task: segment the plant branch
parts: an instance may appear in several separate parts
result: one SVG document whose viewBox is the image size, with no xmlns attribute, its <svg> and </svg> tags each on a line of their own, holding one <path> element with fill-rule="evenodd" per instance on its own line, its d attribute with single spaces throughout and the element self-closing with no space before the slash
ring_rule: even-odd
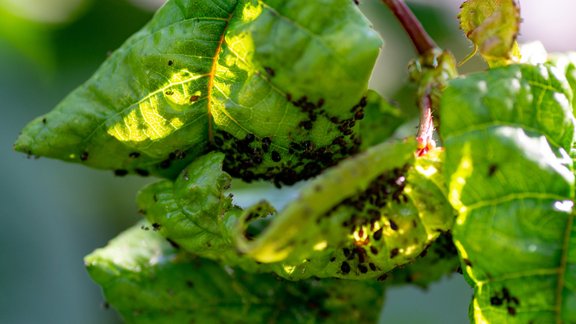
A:
<svg viewBox="0 0 576 324">
<path fill-rule="evenodd" d="M 385 5 L 389 8 L 399 21 L 411 39 L 419 55 L 423 55 L 438 46 L 424 29 L 420 22 L 408 7 L 402 0 L 382 0 Z"/>
</svg>

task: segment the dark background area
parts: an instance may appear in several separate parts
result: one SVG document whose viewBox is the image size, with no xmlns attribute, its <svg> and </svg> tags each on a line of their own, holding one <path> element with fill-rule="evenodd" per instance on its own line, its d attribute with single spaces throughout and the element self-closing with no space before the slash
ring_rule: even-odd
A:
<svg viewBox="0 0 576 324">
<path fill-rule="evenodd" d="M 144 184 L 155 180 L 132 177 L 116 178 L 110 172 L 94 170 L 54 160 L 29 158 L 12 150 L 12 145 L 22 127 L 35 117 L 49 111 L 69 92 L 89 77 L 112 50 L 149 20 L 155 7 L 163 1 L 123 0 L 0 0 L 0 107 L 3 114 L 0 123 L 0 323 L 115 323 L 120 321 L 113 310 L 106 310 L 98 287 L 92 282 L 84 269 L 82 258 L 139 220 L 134 199 L 136 191 Z M 455 274 L 424 291 L 413 287 L 394 288 L 388 291 L 382 322 L 393 323 L 467 323 L 468 304 L 472 293 L 460 275 Z M 364 0 L 361 7 L 382 35 L 386 43 L 372 81 L 372 87 L 388 98 L 395 99 L 407 106 L 413 104 L 405 99 L 411 90 L 406 85 L 406 64 L 413 55 L 411 45 L 394 19 L 377 0 Z M 574 5 L 568 0 L 548 1 L 539 8 L 537 0 L 521 1 L 526 7 L 524 40 L 542 39 L 550 50 L 566 50 L 575 44 L 574 22 L 567 18 L 560 28 L 555 15 L 563 18 L 564 12 L 574 12 Z M 460 61 L 471 49 L 459 31 L 456 18 L 459 1 L 411 1 L 412 7 L 440 46 L 452 50 Z M 482 69 L 483 65 L 477 58 L 464 66 L 463 71 Z M 556 24 L 541 24 L 552 19 Z"/>
</svg>

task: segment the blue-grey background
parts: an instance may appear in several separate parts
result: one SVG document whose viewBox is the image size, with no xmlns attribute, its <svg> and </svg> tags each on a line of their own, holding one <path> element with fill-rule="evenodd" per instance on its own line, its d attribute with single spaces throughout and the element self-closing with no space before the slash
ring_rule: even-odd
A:
<svg viewBox="0 0 576 324">
<path fill-rule="evenodd" d="M 109 172 L 88 169 L 77 165 L 46 159 L 32 159 L 12 151 L 12 144 L 23 126 L 33 118 L 50 110 L 70 91 L 90 76 L 107 55 L 147 21 L 162 0 L 0 0 L 0 163 L 0 323 L 116 323 L 120 321 L 113 311 L 104 309 L 99 288 L 91 282 L 83 266 L 83 256 L 99 247 L 139 219 L 134 201 L 136 191 L 144 184 L 154 180 L 131 177 L 117 178 Z M 472 293 L 460 275 L 455 274 L 424 291 L 411 287 L 389 289 L 381 323 L 468 323 L 467 310 Z M 386 42 L 371 86 L 387 97 L 403 101 L 406 91 L 406 63 L 414 55 L 410 44 L 396 22 L 377 0 L 364 0 L 361 7 L 382 34 Z M 574 12 L 574 3 L 569 0 L 554 0 L 543 3 L 536 0 L 522 0 L 524 19 L 522 40 L 540 39 L 551 50 L 568 50 L 575 45 L 574 22 L 566 13 Z M 415 11 L 441 46 L 452 50 L 458 59 L 464 58 L 471 48 L 458 30 L 456 17 L 459 1 L 455 0 L 411 1 Z M 464 67 L 464 71 L 483 68 L 479 60 L 475 59 Z"/>
</svg>

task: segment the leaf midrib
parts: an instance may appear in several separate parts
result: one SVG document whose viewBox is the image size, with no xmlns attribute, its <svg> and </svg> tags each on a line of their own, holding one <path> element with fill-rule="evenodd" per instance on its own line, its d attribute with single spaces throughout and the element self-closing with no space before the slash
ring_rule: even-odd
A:
<svg viewBox="0 0 576 324">
<path fill-rule="evenodd" d="M 170 27 L 190 21 L 195 20 L 204 20 L 225 21 L 226 24 L 221 36 L 223 38 L 229 25 L 229 22 L 233 14 L 231 13 L 227 19 L 223 19 L 218 17 L 195 17 L 178 21 L 162 27 L 156 30 L 150 30 L 150 33 L 142 36 L 131 44 L 128 48 L 122 49 L 122 52 L 127 53 L 137 44 Z M 166 89 L 168 87 L 164 87 L 139 99 L 139 100 L 131 104 L 116 111 L 116 113 L 108 117 L 101 123 L 93 129 L 91 133 L 83 139 L 81 143 L 85 147 L 97 133 L 102 128 L 106 126 L 109 121 L 127 112 L 143 101 L 150 98 L 152 94 L 156 94 Z M 212 57 L 213 63 L 209 74 L 202 75 L 202 77 L 210 76 L 214 71 L 214 57 Z M 221 44 L 220 42 L 216 50 L 215 55 L 219 56 L 221 49 Z M 100 95 L 96 93 L 97 96 L 101 97 Z"/>
<path fill-rule="evenodd" d="M 561 260 L 559 268 L 558 281 L 556 289 L 556 303 L 555 307 L 556 315 L 556 323 L 559 324 L 563 323 L 562 316 L 563 292 L 564 291 L 565 279 L 568 263 L 568 253 L 572 230 L 572 226 L 574 225 L 574 211 L 572 211 L 569 216 L 566 227 L 563 239 L 562 251 Z"/>
<path fill-rule="evenodd" d="M 211 107 L 213 98 L 212 97 L 212 93 L 214 86 L 214 81 L 216 74 L 219 60 L 221 52 L 222 52 L 226 34 L 230 25 L 231 20 L 235 11 L 231 12 L 226 20 L 225 25 L 219 39 L 217 47 L 214 54 L 211 68 L 208 74 L 207 95 L 208 135 L 209 142 L 214 145 L 214 140 L 212 114 Z"/>
</svg>

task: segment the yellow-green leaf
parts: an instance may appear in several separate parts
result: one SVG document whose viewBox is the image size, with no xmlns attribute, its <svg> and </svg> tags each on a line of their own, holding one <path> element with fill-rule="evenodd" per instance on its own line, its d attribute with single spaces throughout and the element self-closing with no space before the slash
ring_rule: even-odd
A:
<svg viewBox="0 0 576 324">
<path fill-rule="evenodd" d="M 382 41 L 353 3 L 347 0 L 310 1 L 300 0 L 169 0 L 156 14 L 149 24 L 130 38 L 108 58 L 91 78 L 62 101 L 52 112 L 33 121 L 25 129 L 15 145 L 16 149 L 31 155 L 44 156 L 80 163 L 97 168 L 117 170 L 117 174 L 137 173 L 174 177 L 191 161 L 210 149 L 226 152 L 225 169 L 233 175 L 248 180 L 263 178 L 273 180 L 278 184 L 288 184 L 312 176 L 358 149 L 356 113 L 364 108 L 368 81 Z"/>
<path fill-rule="evenodd" d="M 483 58 L 487 61 L 490 66 L 496 66 L 510 63 L 514 58 L 518 56 L 518 49 L 516 41 L 519 30 L 521 20 L 519 3 L 515 0 L 468 0 L 462 4 L 459 16 L 460 26 L 468 38 L 474 43 L 475 51 L 479 51 Z"/>
</svg>

